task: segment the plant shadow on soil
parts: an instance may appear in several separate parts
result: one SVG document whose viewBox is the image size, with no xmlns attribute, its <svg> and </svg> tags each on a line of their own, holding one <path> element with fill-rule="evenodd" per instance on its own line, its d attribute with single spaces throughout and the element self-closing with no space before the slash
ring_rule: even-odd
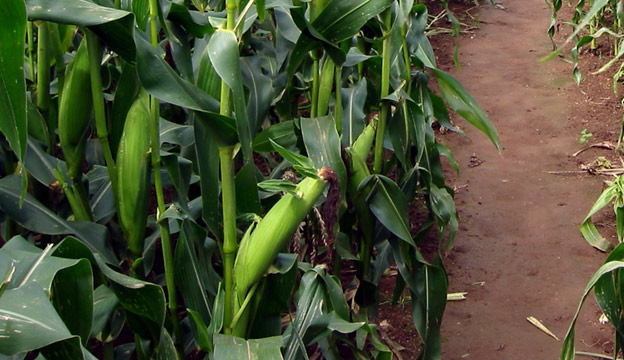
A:
<svg viewBox="0 0 624 360">
<path fill-rule="evenodd" d="M 556 359 L 562 344 L 530 324 L 525 318 L 534 316 L 561 339 L 565 335 L 587 282 L 607 256 L 592 248 L 581 236 L 578 227 L 603 188 L 603 182 L 610 177 L 589 174 L 584 168 L 598 168 L 603 158 L 619 169 L 624 165 L 617 152 L 589 145 L 604 143 L 616 144 L 622 121 L 622 107 L 612 88 L 611 72 L 592 74 L 610 59 L 611 39 L 600 39 L 597 50 L 580 52 L 580 69 L 585 78 L 578 88 L 572 79 L 572 65 L 559 59 L 539 64 L 539 59 L 551 52 L 552 46 L 546 34 L 551 12 L 543 0 L 498 0 L 505 10 L 494 8 L 485 0 L 476 8 L 472 1 L 450 1 L 451 11 L 470 29 L 460 36 L 459 57 L 462 71 L 455 69 L 452 58 L 455 39 L 445 33 L 431 39 L 441 69 L 452 73 L 474 96 L 498 129 L 504 150 L 499 154 L 484 136 L 456 116 L 453 120 L 470 138 L 453 133 L 437 133 L 438 140 L 450 147 L 461 169 L 458 176 L 447 166 L 447 184 L 456 190 L 456 203 L 460 218 L 460 228 L 454 247 L 443 260 L 449 276 L 449 292 L 468 292 L 466 301 L 448 301 L 442 325 L 442 359 Z M 418 356 L 421 347 L 412 320 L 409 294 L 405 293 L 394 307 L 391 302 L 396 272 L 389 271 L 380 284 L 380 309 L 376 319 L 383 339 L 395 346 L 397 358 L 412 359 Z M 611 325 L 599 323 L 600 310 L 590 294 L 576 325 L 576 349 L 580 351 L 610 355 L 613 351 L 613 331 Z M 593 219 L 603 236 L 615 243 L 614 217 L 609 206 Z M 436 247 L 437 237 L 434 230 L 422 246 L 425 254 Z M 559 15 L 561 23 L 570 19 L 573 9 L 564 4 Z M 436 15 L 443 11 L 437 1 L 428 1 L 429 14 Z M 562 24 L 555 40 L 561 45 L 570 28 Z M 418 223 L 418 206 L 410 210 L 411 225 Z M 592 134 L 583 145 L 579 143 L 583 129 Z M 438 26 L 451 27 L 448 22 L 440 19 Z"/>
</svg>

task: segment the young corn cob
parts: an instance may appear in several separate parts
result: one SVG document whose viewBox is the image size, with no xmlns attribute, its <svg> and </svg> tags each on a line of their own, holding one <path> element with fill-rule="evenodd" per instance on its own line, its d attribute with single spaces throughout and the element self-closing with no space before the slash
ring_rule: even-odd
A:
<svg viewBox="0 0 624 360">
<path fill-rule="evenodd" d="M 353 144 L 347 151 L 350 156 L 349 168 L 348 193 L 350 199 L 355 209 L 359 222 L 360 232 L 362 236 L 362 240 L 359 245 L 360 249 L 360 259 L 362 262 L 362 271 L 365 278 L 368 278 L 374 230 L 374 219 L 366 201 L 366 194 L 371 190 L 365 189 L 360 192 L 359 187 L 363 180 L 370 175 L 370 171 L 367 165 L 366 160 L 369 153 L 375 137 L 375 125 L 369 124 Z"/>
<path fill-rule="evenodd" d="M 245 237 L 241 243 L 234 266 L 234 276 L 238 300 L 242 303 L 250 287 L 261 278 L 295 231 L 302 220 L 311 209 L 316 201 L 322 193 L 327 183 L 336 177 L 335 172 L 330 168 L 323 168 L 318 172 L 319 178 L 306 178 L 297 185 L 295 194 L 286 194 L 271 208 L 264 218 L 260 221 L 251 235 Z"/>
<path fill-rule="evenodd" d="M 142 91 L 132 105 L 128 112 L 117 154 L 117 165 L 119 188 L 119 217 L 130 251 L 135 257 L 142 254 L 147 215 L 149 180 L 150 150 L 149 115 L 149 98 L 146 92 Z"/>
<path fill-rule="evenodd" d="M 65 84 L 59 106 L 58 127 L 60 144 L 68 167 L 68 171 L 70 176 L 73 181 L 77 181 L 81 178 L 82 172 L 82 164 L 86 142 L 89 135 L 89 125 L 92 111 L 91 82 L 90 78 L 88 53 L 86 42 L 82 41 L 76 52 L 75 58 L 67 69 Z"/>
</svg>

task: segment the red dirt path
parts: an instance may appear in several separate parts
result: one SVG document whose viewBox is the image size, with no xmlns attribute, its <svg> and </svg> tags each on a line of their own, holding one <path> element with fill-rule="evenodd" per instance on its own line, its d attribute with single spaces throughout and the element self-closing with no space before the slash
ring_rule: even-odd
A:
<svg viewBox="0 0 624 360">
<path fill-rule="evenodd" d="M 467 185 L 459 190 L 457 196 L 463 228 L 456 241 L 456 254 L 447 262 L 451 292 L 467 291 L 467 301 L 448 303 L 443 326 L 443 359 L 557 359 L 562 344 L 528 323 L 526 317 L 535 316 L 562 339 L 587 282 L 606 256 L 587 245 L 577 228 L 601 190 L 601 179 L 587 175 L 569 176 L 548 174 L 549 171 L 578 170 L 578 162 L 569 155 L 581 148 L 578 141 L 580 131 L 577 102 L 582 95 L 572 81 L 570 65 L 558 60 L 542 63 L 536 61 L 552 49 L 545 32 L 551 13 L 543 0 L 501 1 L 505 11 L 483 6 L 479 17 L 481 26 L 473 38 L 464 38 L 461 44 L 462 71 L 455 74 L 486 111 L 498 129 L 504 149 L 500 156 L 485 138 L 472 129 L 465 127 L 472 141 L 454 137 L 448 141 L 461 167 L 461 175 L 454 181 L 457 187 Z M 599 353 L 610 349 L 611 328 L 598 323 L 599 311 L 592 298 L 577 325 L 576 348 Z M 468 168 L 472 154 L 484 162 L 478 167 Z"/>
<path fill-rule="evenodd" d="M 530 316 L 536 317 L 560 338 L 564 338 L 587 281 L 607 257 L 586 243 L 578 230 L 578 226 L 601 191 L 604 178 L 586 174 L 562 175 L 548 172 L 579 170 L 579 164 L 604 155 L 612 157 L 614 153 L 601 150 L 586 151 L 579 158 L 570 156 L 582 147 L 578 141 L 582 128 L 595 133 L 588 143 L 608 140 L 615 143 L 621 114 L 607 78 L 589 75 L 582 87 L 590 96 L 583 95 L 572 81 L 571 65 L 558 60 L 538 64 L 538 59 L 548 54 L 552 46 L 546 34 L 551 12 L 543 0 L 499 0 L 506 10 L 496 9 L 483 0 L 481 8 L 470 11 L 479 20 L 479 28 L 474 33 L 462 36 L 460 47 L 461 72 L 456 71 L 448 61 L 443 68 L 454 74 L 483 107 L 499 131 L 503 148 L 502 154 L 498 153 L 484 135 L 457 119 L 470 140 L 454 134 L 439 136 L 452 150 L 461 168 L 459 177 L 450 174 L 449 182 L 457 188 L 456 200 L 461 219 L 454 250 L 445 262 L 449 274 L 450 292 L 467 292 L 467 300 L 448 303 L 442 330 L 443 359 L 558 359 L 561 343 L 537 329 L 525 319 Z M 605 354 L 612 352 L 612 328 L 598 322 L 600 312 L 591 295 L 577 324 L 576 350 Z M 382 308 L 380 318 L 390 315 L 385 325 L 391 338 L 407 348 L 401 355 L 412 359 L 417 342 L 415 333 L 400 335 L 396 330 L 405 327 L 393 313 L 409 314 L 409 305 L 405 310 Z M 606 60 L 586 53 L 586 69 Z M 598 228 L 603 233 L 612 234 L 609 215 L 597 218 L 609 226 Z M 482 161 L 478 166 L 470 167 L 473 156 Z"/>
</svg>

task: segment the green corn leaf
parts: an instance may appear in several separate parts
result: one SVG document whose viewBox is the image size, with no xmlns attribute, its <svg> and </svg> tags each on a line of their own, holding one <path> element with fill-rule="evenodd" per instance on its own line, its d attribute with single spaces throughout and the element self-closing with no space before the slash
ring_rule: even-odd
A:
<svg viewBox="0 0 624 360">
<path fill-rule="evenodd" d="M 202 319 L 201 315 L 197 312 L 191 308 L 187 308 L 187 311 L 190 315 L 192 320 L 191 325 L 193 330 L 196 335 L 194 335 L 195 340 L 200 349 L 208 353 L 212 353 L 213 347 L 212 341 L 212 337 Z"/>
<path fill-rule="evenodd" d="M 456 161 L 450 149 L 445 145 L 441 143 L 437 143 L 438 153 L 443 156 L 447 158 L 450 166 L 455 170 L 458 175 L 459 173 L 459 165 Z"/>
<path fill-rule="evenodd" d="M 350 88 L 343 88 L 340 90 L 342 93 L 342 127 L 342 145 L 346 147 L 351 146 L 364 129 L 365 125 L 366 115 L 364 108 L 366 102 L 367 92 L 367 83 L 364 77 L 358 84 Z"/>
<path fill-rule="evenodd" d="M 173 185 L 177 192 L 178 204 L 181 209 L 187 212 L 189 212 L 187 195 L 191 180 L 193 163 L 189 160 L 177 155 L 168 153 L 163 153 L 161 156 L 165 169 Z"/>
<path fill-rule="evenodd" d="M 0 33 L 0 115 L 0 131 L 5 137 L 19 161 L 23 162 L 25 157 L 28 128 L 28 122 L 26 100 L 26 87 L 23 69 L 23 55 L 26 32 L 26 11 L 22 0 L 7 0 L 0 3 L 0 22 L 2 26 Z M 28 182 L 26 172 L 22 171 L 21 177 L 20 204 L 27 190 Z"/>
<path fill-rule="evenodd" d="M 162 326 L 159 340 L 158 345 L 152 358 L 155 360 L 179 360 L 178 353 L 174 344 L 173 340 L 170 335 L 164 327 Z"/>
<path fill-rule="evenodd" d="M 94 218 L 94 222 L 104 224 L 108 223 L 116 211 L 116 207 L 111 183 L 108 174 L 107 167 L 96 165 L 85 175 L 89 181 L 90 206 Z"/>
<path fill-rule="evenodd" d="M 26 228 L 33 231 L 45 234 L 53 235 L 66 234 L 75 234 L 93 253 L 98 253 L 108 262 L 113 263 L 117 263 L 117 259 L 109 244 L 106 240 L 107 236 L 107 230 L 104 226 L 94 223 L 66 221 L 47 208 L 29 194 L 26 194 L 22 207 L 19 206 L 20 180 L 15 175 L 11 175 L 4 178 L 0 179 L 0 208 L 14 220 Z"/>
<path fill-rule="evenodd" d="M 280 336 L 258 339 L 253 339 L 247 340 L 227 335 L 217 334 L 214 338 L 214 347 L 215 345 L 214 356 L 217 359 L 224 359 L 228 358 L 235 359 L 264 360 L 274 360 L 283 359 L 280 349 L 282 340 Z"/>
<path fill-rule="evenodd" d="M 485 113 L 474 99 L 456 79 L 449 74 L 440 70 L 432 68 L 431 70 L 434 72 L 441 92 L 444 98 L 451 108 L 459 114 L 471 124 L 488 136 L 495 147 L 500 151 L 501 149 L 498 133 L 490 121 Z"/>
<path fill-rule="evenodd" d="M 0 3 L 0 22 L 2 26 L 0 33 L 0 114 L 0 130 L 7 140 L 11 148 L 19 160 L 23 161 L 26 150 L 27 131 L 28 129 L 26 113 L 26 87 L 24 79 L 23 64 L 24 60 L 23 56 L 24 44 L 26 33 L 26 13 L 24 2 L 19 0 L 5 0 Z"/>
<path fill-rule="evenodd" d="M 206 40 L 201 40 L 197 39 L 195 47 L 195 58 L 200 58 L 195 60 L 197 70 L 196 83 L 198 87 L 206 92 L 207 94 L 216 99 L 220 97 L 222 82 L 214 68 L 215 67 L 211 63 Z"/>
<path fill-rule="evenodd" d="M 169 26 L 169 41 L 172 57 L 176 67 L 182 78 L 192 82 L 194 81 L 194 74 L 192 60 L 191 40 L 188 36 L 184 29 L 176 24 L 170 23 Z"/>
<path fill-rule="evenodd" d="M 219 225 L 221 221 L 221 215 L 219 209 L 219 154 L 217 144 L 212 140 L 205 122 L 199 121 L 195 121 L 194 125 L 195 145 L 195 150 L 198 160 L 197 164 L 200 178 L 200 182 L 202 209 L 202 218 L 210 230 L 218 239 L 222 239 L 222 231 Z"/>
<path fill-rule="evenodd" d="M 210 22 L 208 17 L 198 11 L 191 11 L 185 6 L 175 3 L 171 3 L 170 9 L 167 15 L 167 19 L 182 26 L 196 38 L 201 38 L 205 35 L 214 33 L 214 29 Z"/>
<path fill-rule="evenodd" d="M 29 174 L 42 184 L 48 186 L 57 180 L 54 174 L 56 169 L 60 169 L 65 178 L 68 178 L 67 169 L 65 162 L 49 154 L 43 150 L 42 145 L 32 138 L 28 138 L 27 143 L 27 150 L 25 158 L 24 165 Z"/>
<path fill-rule="evenodd" d="M 351 47 L 347 53 L 345 62 L 342 67 L 349 67 L 357 65 L 369 59 L 375 57 L 371 55 L 366 55 L 361 52 L 358 48 L 354 47 Z"/>
<path fill-rule="evenodd" d="M 429 201 L 432 211 L 435 216 L 438 229 L 438 235 L 441 243 L 442 243 L 444 234 L 447 228 L 450 230 L 446 244 L 446 250 L 449 251 L 452 245 L 453 241 L 458 229 L 458 216 L 454 200 L 447 188 L 440 188 L 433 184 L 430 185 L 429 192 Z"/>
<path fill-rule="evenodd" d="M 89 337 L 98 337 L 102 342 L 107 342 L 111 339 L 104 339 L 100 336 L 103 330 L 109 321 L 112 314 L 119 302 L 114 293 L 111 289 L 103 285 L 101 285 L 95 289 L 93 296 L 94 307 L 93 316 L 93 325 L 91 333 Z"/>
<path fill-rule="evenodd" d="M 613 271 L 624 268 L 624 261 L 608 261 L 597 270 L 591 278 L 586 286 L 576 311 L 569 328 L 563 341 L 562 348 L 560 355 L 560 360 L 573 360 L 575 356 L 575 346 L 574 342 L 575 338 L 575 326 L 581 309 L 587 297 L 601 277 Z"/>
<path fill-rule="evenodd" d="M 93 309 L 93 290 L 91 266 L 87 259 L 69 259 L 53 256 L 51 248 L 42 251 L 21 237 L 14 237 L 0 251 L 0 258 L 4 264 L 12 264 L 14 271 L 8 286 L 8 291 L 3 294 L 0 303 L 11 289 L 23 289 L 34 283 L 40 290 L 52 294 L 52 299 L 39 299 L 44 310 L 50 303 L 54 304 L 55 310 L 54 314 L 49 314 L 51 320 L 58 317 L 62 320 L 66 331 L 73 335 L 80 336 L 84 345 L 88 339 L 92 327 Z M 34 336 L 42 331 L 31 329 L 23 329 L 29 326 L 18 321 L 17 323 L 9 324 L 7 329 L 16 329 L 14 333 L 17 338 L 13 340 L 17 343 L 24 342 L 29 342 L 28 336 Z M 32 309 L 27 308 L 26 304 L 18 311 L 26 316 L 31 316 Z M 20 334 L 32 330 L 36 334 Z M 0 324 L 0 333 L 6 333 L 10 330 L 3 331 Z M 8 354 L 3 350 L 0 344 L 0 353 Z M 34 320 L 30 325 L 37 325 Z M 80 350 L 80 342 L 76 345 Z M 21 305 L 22 299 L 17 305 Z"/>
<path fill-rule="evenodd" d="M 342 50 L 335 47 L 335 44 L 353 37 L 372 18 L 378 15 L 392 4 L 391 0 L 344 0 L 340 1 L 333 1 L 327 5 L 302 34 L 297 41 L 295 48 L 291 53 L 287 72 L 290 78 L 306 56 L 308 52 L 325 44 L 325 49 L 329 51 L 334 61 L 338 65 L 343 64 L 346 58 Z"/>
<path fill-rule="evenodd" d="M 408 34 L 407 32 L 406 40 L 411 54 L 415 54 L 415 58 L 421 62 L 425 66 L 431 68 L 437 68 L 435 55 L 432 47 L 424 32 L 427 26 L 428 14 L 427 9 L 425 5 L 419 4 L 414 7 L 413 18 Z"/>
<path fill-rule="evenodd" d="M 372 175 L 363 182 L 360 186 L 361 188 L 369 184 L 372 188 L 366 200 L 370 207 L 370 209 L 380 222 L 397 237 L 409 244 L 415 247 L 413 239 L 409 230 L 407 215 L 408 205 L 403 194 L 398 186 L 390 179 L 382 175 Z"/>
<path fill-rule="evenodd" d="M 253 144 L 253 150 L 257 152 L 269 152 L 274 151 L 270 139 L 285 148 L 292 148 L 296 146 L 297 141 L 297 137 L 295 133 L 294 120 L 288 120 L 270 126 L 270 127 L 265 130 L 260 132 L 254 137 Z"/>
<path fill-rule="evenodd" d="M 349 310 L 342 289 L 339 278 L 335 276 L 330 275 L 325 272 L 321 272 L 319 277 L 323 280 L 331 306 L 334 310 L 331 315 L 332 319 L 335 317 L 348 322 L 350 319 Z M 346 332 L 352 332 L 358 329 L 364 323 L 350 323 L 349 321 L 350 326 L 357 326 L 357 328 Z"/>
<path fill-rule="evenodd" d="M 149 16 L 149 5 L 148 0 L 133 0 L 131 5 L 132 7 L 132 12 L 135 16 L 136 22 L 139 28 L 144 31 L 146 30 L 147 21 Z"/>
<path fill-rule="evenodd" d="M 131 13 L 113 8 L 98 5 L 92 2 L 84 0 L 26 0 L 27 11 L 29 20 L 40 20 L 49 21 L 61 24 L 69 24 L 83 26 L 87 26 L 97 34 L 111 49 L 130 62 L 134 62 L 137 55 L 135 44 L 133 40 L 134 26 L 134 20 Z"/>
<path fill-rule="evenodd" d="M 603 191 L 595 202 L 583 221 L 579 228 L 583 236 L 589 244 L 602 251 L 608 251 L 612 246 L 599 232 L 591 220 L 591 217 L 597 212 L 609 204 L 617 195 L 617 188 L 614 186 L 610 186 Z"/>
<path fill-rule="evenodd" d="M 467 136 L 461 130 L 456 127 L 451 123 L 449 113 L 444 100 L 435 94 L 429 91 L 429 95 L 431 100 L 431 104 L 433 108 L 434 116 L 437 119 L 438 123 L 446 128 L 463 136 Z"/>
<path fill-rule="evenodd" d="M 265 18 L 265 0 L 255 0 L 257 15 L 258 13 L 258 19 L 261 23 L 264 22 Z"/>
<path fill-rule="evenodd" d="M 218 115 L 219 105 L 217 101 L 198 87 L 179 76 L 164 60 L 153 46 L 136 32 L 135 37 L 138 57 L 137 69 L 141 83 L 150 94 L 162 101 L 197 111 L 195 119 L 202 122 L 213 138 L 221 146 L 232 146 L 238 142 L 237 127 L 235 120 L 227 116 Z"/>
<path fill-rule="evenodd" d="M 91 333 L 93 322 L 93 279 L 91 265 L 87 259 L 76 260 L 74 266 L 61 269 L 57 272 L 52 285 L 53 292 L 52 301 L 57 311 L 72 334 L 80 336 L 82 345 L 86 346 L 88 340 Z"/>
<path fill-rule="evenodd" d="M 48 299 L 46 292 L 36 283 L 31 282 L 23 286 L 5 291 L 0 298 L 0 316 L 4 319 L 0 323 L 0 332 L 3 336 L 3 341 L 0 342 L 0 354 L 11 356 L 23 352 L 41 348 L 51 344 L 63 341 L 69 341 L 74 338 L 65 325 Z M 76 359 L 82 358 L 80 353 L 74 353 L 71 358 Z"/>
<path fill-rule="evenodd" d="M 182 224 L 181 231 L 176 246 L 176 250 L 174 254 L 174 267 L 176 272 L 177 284 L 182 294 L 186 307 L 194 310 L 200 317 L 205 324 L 209 323 L 211 316 L 210 302 L 204 284 L 202 269 L 200 268 L 195 247 L 195 242 L 202 243 L 206 236 L 205 231 L 195 223 L 190 220 L 185 220 Z"/>
<path fill-rule="evenodd" d="M 246 162 L 252 161 L 252 146 L 251 148 L 252 132 L 247 115 L 247 110 L 241 72 L 240 68 L 238 44 L 237 38 L 233 31 L 225 30 L 217 30 L 211 37 L 207 47 L 211 62 L 216 72 L 232 91 L 236 116 L 237 131 L 241 145 L 241 149 Z"/>
<path fill-rule="evenodd" d="M 281 321 L 282 315 L 290 310 L 292 301 L 291 296 L 297 282 L 298 272 L 296 254 L 291 254 L 279 253 L 276 258 L 263 281 L 262 288 L 262 293 L 258 294 L 259 298 L 259 302 L 256 313 L 254 315 L 255 320 L 250 333 L 250 338 L 262 338 L 270 336 L 274 336 L 282 334 L 282 328 Z"/>
<path fill-rule="evenodd" d="M 285 334 L 286 350 L 284 359 L 288 360 L 301 358 L 301 354 L 306 354 L 305 341 L 304 339 L 308 330 L 318 319 L 322 318 L 323 314 L 321 303 L 325 300 L 324 288 L 317 271 L 310 270 L 305 272 L 302 278 L 298 292 L 297 311 L 296 315 Z"/>
<path fill-rule="evenodd" d="M 147 282 L 135 279 L 115 271 L 106 265 L 100 256 L 96 255 L 95 257 L 100 270 L 110 281 L 111 288 L 114 292 L 120 303 L 124 309 L 138 316 L 147 319 L 155 327 L 159 329 L 163 326 L 165 317 L 165 298 L 163 290 L 160 286 Z"/>
<path fill-rule="evenodd" d="M 350 322 L 346 320 L 340 316 L 335 312 L 331 312 L 329 315 L 329 320 L 328 329 L 339 332 L 345 334 L 351 333 L 356 331 L 362 327 L 366 322 Z"/>
<path fill-rule="evenodd" d="M 265 191 L 274 193 L 283 192 L 290 193 L 294 194 L 294 190 L 296 189 L 296 185 L 290 181 L 286 180 L 274 179 L 269 179 L 258 183 L 258 187 Z"/>
<path fill-rule="evenodd" d="M 236 175 L 235 179 L 237 211 L 244 213 L 249 213 L 260 214 L 262 210 L 261 209 L 260 202 L 257 189 L 256 168 L 252 161 L 247 161 Z"/>
<path fill-rule="evenodd" d="M 219 105 L 217 101 L 193 84 L 180 77 L 164 60 L 153 46 L 138 33 L 135 33 L 135 39 L 137 50 L 137 70 L 143 87 L 152 95 L 162 101 L 190 109 L 203 112 L 219 112 Z"/>
<path fill-rule="evenodd" d="M 409 154 L 409 150 L 412 143 L 409 138 L 410 132 L 413 133 L 410 128 L 412 124 L 406 103 L 405 98 L 401 98 L 400 102 L 397 105 L 397 109 L 388 124 L 388 133 L 394 150 L 394 154 L 402 165 L 404 169 L 408 169 L 412 168 Z"/>
<path fill-rule="evenodd" d="M 588 11 L 583 18 L 580 23 L 575 26 L 575 29 L 558 48 L 550 54 L 543 58 L 539 61 L 547 61 L 553 58 L 558 55 L 565 46 L 577 36 L 579 32 L 583 30 L 592 20 L 609 2 L 609 0 L 596 0 L 592 2 L 591 7 Z"/>
<path fill-rule="evenodd" d="M 45 143 L 49 143 L 49 133 L 46 121 L 37 108 L 30 99 L 27 99 L 26 111 L 27 115 L 28 131 L 28 135 L 32 137 L 40 142 Z M 29 152 L 27 150 L 26 154 Z"/>
<path fill-rule="evenodd" d="M 412 314 L 414 323 L 425 343 L 422 356 L 422 360 L 431 360 L 440 359 L 441 355 L 441 346 L 440 329 L 442 318 L 446 303 L 447 291 L 447 285 L 446 274 L 442 268 L 436 266 L 422 265 L 416 275 L 416 281 L 420 284 L 426 284 L 416 288 L 410 287 L 412 295 Z"/>
<path fill-rule="evenodd" d="M 602 251 L 605 252 L 612 248 L 612 244 L 601 235 L 591 220 L 587 220 L 582 223 L 579 229 L 581 233 L 585 239 L 589 244 Z"/>
<path fill-rule="evenodd" d="M 396 240 L 390 242 L 399 274 L 410 288 L 413 322 L 424 344 L 422 358 L 432 360 L 441 358 L 440 327 L 446 303 L 448 283 L 445 271 L 441 266 L 428 264 L 417 249 L 413 252 L 404 251 L 400 243 Z"/>
<path fill-rule="evenodd" d="M 619 286 L 618 282 L 621 281 L 623 270 L 620 269 L 609 274 L 605 274 L 599 278 L 595 285 L 594 292 L 596 300 L 604 314 L 608 317 L 609 321 L 616 330 L 622 328 L 621 305 L 619 297 Z M 605 263 L 612 261 L 620 261 L 624 260 L 624 245 L 620 244 L 611 252 L 605 261 Z"/>
<path fill-rule="evenodd" d="M 343 41 L 350 38 L 359 32 L 360 28 L 364 26 L 370 19 L 378 15 L 393 3 L 389 0 L 343 0 L 343 1 L 331 1 L 315 19 L 312 24 L 316 30 L 331 42 L 336 43 Z"/>
<path fill-rule="evenodd" d="M 283 147 L 274 141 L 269 139 L 275 151 L 277 151 L 286 161 L 290 162 L 293 166 L 297 166 L 302 169 L 304 169 L 309 172 L 315 173 L 315 165 L 312 160 L 304 156 L 297 153 L 291 151 Z"/>
<path fill-rule="evenodd" d="M 41 350 L 41 355 L 46 359 L 54 360 L 71 359 L 97 360 L 97 358 L 81 345 L 78 337 L 73 337 L 65 341 L 57 342 L 47 346 Z"/>
<path fill-rule="evenodd" d="M 251 57 L 244 57 L 240 58 L 242 77 L 245 87 L 249 90 L 247 110 L 249 118 L 250 128 L 255 129 L 259 127 L 266 117 L 269 111 L 271 103 L 275 97 L 274 94 L 273 82 L 270 77 L 263 74 L 261 66 L 261 60 L 260 56 L 255 56 Z"/>
<path fill-rule="evenodd" d="M 159 127 L 160 131 L 160 141 L 161 145 L 166 143 L 168 144 L 179 145 L 182 147 L 193 145 L 194 140 L 193 135 L 193 127 L 189 125 L 181 125 L 161 118 Z"/>
<path fill-rule="evenodd" d="M 346 169 L 341 157 L 340 140 L 336 130 L 334 121 L 329 117 L 318 117 L 320 118 L 301 119 L 301 130 L 308 155 L 317 169 L 328 167 L 332 168 L 338 177 L 342 199 L 345 199 L 346 183 L 347 176 Z"/>
</svg>

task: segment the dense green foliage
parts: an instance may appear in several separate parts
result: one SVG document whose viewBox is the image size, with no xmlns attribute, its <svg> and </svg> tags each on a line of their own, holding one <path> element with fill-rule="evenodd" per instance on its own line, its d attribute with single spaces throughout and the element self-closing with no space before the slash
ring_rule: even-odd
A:
<svg viewBox="0 0 624 360">
<path fill-rule="evenodd" d="M 449 120 L 449 107 L 488 136 L 499 149 L 497 132 L 476 102 L 451 75 L 439 69 L 427 36 L 428 8 L 411 0 L 177 0 L 3 0 L 0 4 L 0 158 L 0 206 L 5 243 L 0 252 L 0 355 L 23 357 L 37 351 L 47 359 L 135 358 L 175 359 L 203 353 L 214 358 L 298 359 L 318 350 L 327 358 L 392 358 L 392 350 L 379 339 L 372 319 L 378 305 L 378 285 L 385 270 L 394 263 L 398 269 L 395 302 L 407 287 L 411 295 L 414 324 L 423 342 L 421 359 L 441 358 L 440 327 L 446 302 L 447 282 L 441 254 L 450 248 L 459 226 L 451 189 L 445 183 L 440 156 L 452 157 L 449 150 L 435 139 L 435 122 L 457 132 Z M 437 233 L 439 246 L 427 261 L 418 247 L 430 231 Z M 413 230 L 408 214 L 415 202 L 423 225 Z M 428 86 L 436 80 L 439 95 Z"/>
</svg>

